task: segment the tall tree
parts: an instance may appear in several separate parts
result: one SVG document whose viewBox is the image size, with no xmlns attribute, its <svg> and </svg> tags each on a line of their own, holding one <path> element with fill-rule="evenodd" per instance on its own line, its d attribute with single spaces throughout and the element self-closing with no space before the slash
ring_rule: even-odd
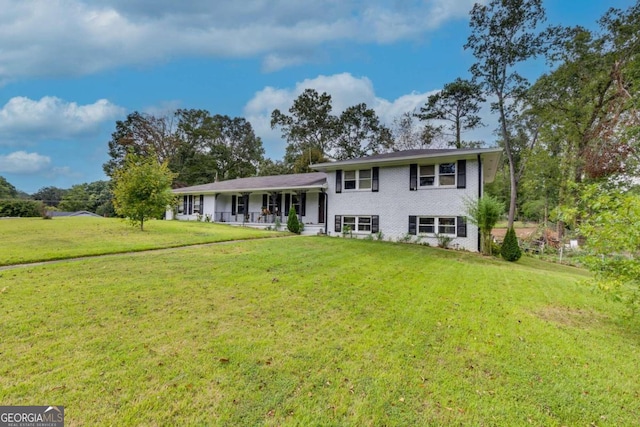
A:
<svg viewBox="0 0 640 427">
<path fill-rule="evenodd" d="M 394 118 L 391 128 L 392 136 L 394 141 L 394 145 L 393 149 L 398 151 L 405 150 L 426 148 L 432 142 L 432 138 L 428 138 L 431 136 L 418 126 L 415 124 L 415 115 L 411 112 L 406 112 Z"/>
<path fill-rule="evenodd" d="M 116 130 L 112 134 L 111 139 L 108 144 L 110 160 L 103 165 L 103 169 L 108 176 L 113 177 L 114 172 L 123 165 L 126 155 L 130 152 L 144 156 L 153 155 L 158 163 L 170 160 L 178 150 L 178 141 L 175 137 L 174 121 L 172 116 L 155 117 L 154 115 L 133 112 L 123 121 L 116 121 Z"/>
<path fill-rule="evenodd" d="M 5 177 L 0 176 L 0 199 L 9 198 L 14 198 L 18 197 L 18 190 L 4 178 Z"/>
<path fill-rule="evenodd" d="M 333 149 L 339 126 L 339 119 L 332 112 L 332 105 L 331 96 L 326 93 L 319 94 L 315 89 L 307 89 L 296 98 L 292 106 L 288 111 L 289 115 L 282 113 L 278 108 L 271 113 L 271 128 L 281 128 L 282 136 L 288 143 L 285 156 L 285 163 L 292 164 L 302 155 L 312 149 L 317 149 L 326 156 Z"/>
<path fill-rule="evenodd" d="M 167 162 L 159 164 L 154 156 L 141 156 L 130 152 L 125 158 L 123 166 L 114 172 L 113 201 L 116 212 L 120 215 L 128 218 L 132 225 L 139 225 L 142 231 L 146 220 L 154 218 L 161 218 L 167 208 L 175 203 L 176 197 L 171 191 L 171 185 L 175 174 L 169 170 Z"/>
<path fill-rule="evenodd" d="M 458 149 L 479 145 L 478 142 L 468 142 L 462 140 L 462 133 L 483 126 L 481 118 L 478 114 L 485 99 L 482 93 L 482 86 L 472 81 L 458 78 L 452 82 L 445 84 L 444 88 L 436 94 L 429 96 L 427 102 L 416 116 L 421 120 L 426 122 L 425 127 L 429 128 L 431 133 L 443 133 L 447 136 L 448 144 Z M 435 124 L 439 121 L 449 122 L 447 126 Z"/>
<path fill-rule="evenodd" d="M 37 192 L 32 194 L 31 197 L 35 200 L 39 200 L 43 202 L 45 206 L 57 207 L 63 198 L 67 190 L 65 189 L 58 188 L 54 186 L 49 186 L 47 187 L 40 188 Z"/>
<path fill-rule="evenodd" d="M 73 186 L 68 190 L 66 192 L 59 205 L 59 208 L 64 211 L 72 212 L 89 210 L 89 194 L 87 190 L 87 184 L 78 184 Z"/>
<path fill-rule="evenodd" d="M 334 154 L 336 159 L 340 160 L 366 156 L 386 152 L 392 148 L 393 144 L 393 140 L 391 132 L 387 127 L 380 123 L 379 119 L 374 110 L 367 108 L 366 104 L 362 103 L 347 108 L 340 116 L 339 121 L 339 133 L 336 140 Z"/>
<path fill-rule="evenodd" d="M 498 113 L 500 129 L 499 133 L 502 140 L 509 165 L 510 181 L 510 195 L 508 219 L 508 227 L 512 226 L 515 219 L 517 195 L 516 166 L 513 149 L 514 133 L 513 128 L 514 116 L 518 113 L 529 85 L 528 81 L 517 72 L 517 65 L 546 52 L 551 35 L 549 31 L 541 32 L 537 30 L 538 25 L 544 21 L 545 15 L 541 0 L 492 0 L 486 5 L 476 3 L 471 12 L 470 26 L 472 31 L 464 47 L 471 50 L 477 61 L 470 69 L 472 74 L 482 86 L 487 96 L 493 96 L 496 100 L 491 104 L 492 111 Z"/>
</svg>

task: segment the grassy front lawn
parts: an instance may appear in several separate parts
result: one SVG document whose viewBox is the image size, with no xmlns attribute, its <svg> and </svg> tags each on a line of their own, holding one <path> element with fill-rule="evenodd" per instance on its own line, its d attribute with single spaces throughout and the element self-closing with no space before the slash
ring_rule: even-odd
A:
<svg viewBox="0 0 640 427">
<path fill-rule="evenodd" d="M 3 405 L 64 404 L 68 425 L 373 425 L 565 425 L 578 426 L 637 425 L 640 421 L 640 320 L 621 318 L 619 308 L 577 283 L 583 277 L 579 270 L 526 258 L 515 264 L 464 253 L 410 245 L 302 236 L 295 239 L 258 240 L 156 253 L 117 256 L 0 272 L 0 355 L 0 401 Z"/>
<path fill-rule="evenodd" d="M 113 218 L 94 218 L 84 217 L 64 218 L 45 220 L 38 218 L 10 219 L 0 220 L 0 265 L 6 265 L 46 260 L 63 259 L 73 257 L 137 251 L 194 244 L 275 236 L 277 233 L 242 227 L 233 227 L 225 225 L 200 222 L 170 221 L 149 221 L 145 223 L 145 230 L 141 231 L 122 220 Z"/>
</svg>

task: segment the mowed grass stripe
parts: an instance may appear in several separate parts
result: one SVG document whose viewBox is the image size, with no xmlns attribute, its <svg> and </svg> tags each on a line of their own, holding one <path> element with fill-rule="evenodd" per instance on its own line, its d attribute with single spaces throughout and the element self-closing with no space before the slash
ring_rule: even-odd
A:
<svg viewBox="0 0 640 427">
<path fill-rule="evenodd" d="M 578 283 L 584 276 L 577 270 L 526 259 L 516 265 L 465 253 L 408 245 L 327 238 L 299 238 L 252 241 L 136 256 L 120 256 L 3 272 L 0 305 L 2 367 L 0 371 L 0 400 L 5 404 L 34 404 L 45 401 L 64 404 L 70 425 L 196 425 L 470 425 L 632 425 L 639 419 L 638 320 L 621 318 L 617 305 L 605 301 Z"/>
</svg>

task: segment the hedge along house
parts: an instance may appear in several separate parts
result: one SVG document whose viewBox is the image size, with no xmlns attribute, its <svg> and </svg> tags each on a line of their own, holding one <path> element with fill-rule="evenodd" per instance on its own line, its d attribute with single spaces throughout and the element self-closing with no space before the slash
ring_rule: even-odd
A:
<svg viewBox="0 0 640 427">
<path fill-rule="evenodd" d="M 175 218 L 181 220 L 200 220 L 261 228 L 272 227 L 279 223 L 285 228 L 290 211 L 293 206 L 300 220 L 305 224 L 304 234 L 316 234 L 325 229 L 327 175 L 321 172 L 312 173 L 242 178 L 176 189 L 172 191 L 180 196 L 177 211 L 167 211 L 167 219 Z"/>
<path fill-rule="evenodd" d="M 175 218 L 185 220 L 201 220 L 265 228 L 279 222 L 285 226 L 291 207 L 295 206 L 299 218 L 305 225 L 304 234 L 316 234 L 321 231 L 330 235 L 342 235 L 347 229 L 353 237 L 363 237 L 382 232 L 385 239 L 419 239 L 435 246 L 440 236 L 452 239 L 450 246 L 473 251 L 479 250 L 479 234 L 477 228 L 467 222 L 465 201 L 482 197 L 485 183 L 491 183 L 495 177 L 502 148 L 483 149 L 433 149 L 409 150 L 312 165 L 315 173 L 243 178 L 172 190 L 181 197 Z M 169 211 L 166 218 L 173 218 L 173 212 Z"/>
<path fill-rule="evenodd" d="M 432 245 L 437 245 L 440 236 L 451 240 L 450 246 L 473 251 L 479 250 L 479 235 L 477 227 L 467 223 L 465 202 L 482 197 L 485 184 L 494 180 L 502 150 L 498 148 L 484 149 L 429 149 L 401 151 L 354 159 L 312 165 L 312 169 L 327 172 L 327 223 L 326 234 L 340 235 L 348 230 L 350 235 L 360 237 L 381 232 L 385 239 L 406 239 L 425 241 Z"/>
</svg>

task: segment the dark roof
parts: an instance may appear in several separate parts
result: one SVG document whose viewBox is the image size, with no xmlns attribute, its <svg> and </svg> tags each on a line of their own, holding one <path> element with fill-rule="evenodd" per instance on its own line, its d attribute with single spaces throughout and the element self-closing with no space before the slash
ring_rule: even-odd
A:
<svg viewBox="0 0 640 427">
<path fill-rule="evenodd" d="M 251 191 L 273 191 L 293 189 L 312 188 L 322 188 L 326 186 L 326 174 L 323 172 L 313 172 L 315 173 L 295 174 L 270 176 L 241 178 L 175 189 L 172 191 L 175 193 L 213 193 L 228 192 Z"/>
<path fill-rule="evenodd" d="M 347 165 L 370 164 L 390 165 L 408 163 L 421 159 L 442 157 L 463 158 L 473 156 L 479 154 L 490 154 L 497 155 L 503 150 L 500 148 L 474 148 L 470 149 L 415 149 L 379 154 L 358 158 L 323 163 L 311 165 L 312 168 L 319 170 L 333 170 Z"/>
</svg>

